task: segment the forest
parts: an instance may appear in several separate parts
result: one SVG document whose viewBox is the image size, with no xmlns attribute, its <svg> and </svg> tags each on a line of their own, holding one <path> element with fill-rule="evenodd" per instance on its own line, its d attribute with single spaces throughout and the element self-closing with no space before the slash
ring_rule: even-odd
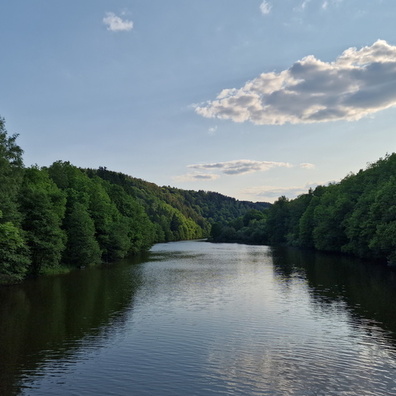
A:
<svg viewBox="0 0 396 396">
<path fill-rule="evenodd" d="M 330 252 L 341 253 L 374 260 L 385 261 L 390 265 L 396 266 L 396 153 L 389 154 L 356 173 L 351 173 L 339 182 L 317 187 L 291 200 L 283 196 L 279 198 L 267 209 L 263 211 L 253 210 L 225 224 L 217 223 L 213 225 L 210 240 L 220 242 L 239 242 L 243 243 L 277 245 L 281 244 Z"/>
<path fill-rule="evenodd" d="M 285 245 L 353 255 L 364 258 L 386 261 L 390 264 L 396 265 L 396 154 L 387 155 L 355 174 L 351 173 L 339 182 L 317 187 L 291 200 L 283 196 L 277 199 L 274 204 L 242 201 L 213 192 L 184 190 L 166 186 L 160 187 L 152 183 L 101 167 L 97 169 L 81 169 L 65 161 L 57 161 L 48 167 L 24 166 L 22 148 L 16 143 L 17 135 L 8 135 L 4 119 L 0 119 L 0 284 L 14 283 L 33 276 L 59 273 L 115 260 L 147 250 L 155 243 L 182 240 L 205 238 L 213 242 L 234 242 L 252 244 Z"/>
<path fill-rule="evenodd" d="M 74 268 L 81 268 L 115 260 L 147 250 L 155 243 L 209 237 L 211 224 L 217 222 L 224 224 L 252 210 L 264 210 L 269 204 L 240 201 L 217 193 L 202 191 L 197 192 L 159 186 L 124 174 L 111 171 L 102 166 L 97 169 L 81 169 L 65 161 L 57 161 L 48 167 L 24 166 L 22 149 L 17 143 L 17 134 L 9 135 L 6 129 L 5 120 L 0 117 L 0 283 L 5 284 L 18 282 L 28 277 L 66 272 Z"/>
</svg>

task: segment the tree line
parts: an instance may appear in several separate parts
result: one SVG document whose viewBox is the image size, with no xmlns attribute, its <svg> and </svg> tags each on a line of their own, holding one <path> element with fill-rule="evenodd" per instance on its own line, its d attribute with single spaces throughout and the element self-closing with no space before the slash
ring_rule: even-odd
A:
<svg viewBox="0 0 396 396">
<path fill-rule="evenodd" d="M 283 196 L 272 204 L 241 201 L 214 192 L 182 190 L 168 186 L 160 187 L 152 183 L 101 167 L 97 169 L 81 169 L 65 161 L 57 161 L 47 167 L 25 167 L 23 163 L 23 151 L 16 141 L 18 135 L 8 135 L 4 119 L 0 118 L 0 283 L 12 283 L 30 276 L 62 272 L 72 268 L 89 266 L 104 262 L 109 262 L 149 249 L 154 243 L 210 237 L 211 241 L 275 245 L 282 244 L 331 252 L 352 254 L 358 257 L 385 260 L 396 265 L 396 154 L 387 155 L 355 174 L 348 174 L 341 182 L 317 187 L 291 200 Z"/>
<path fill-rule="evenodd" d="M 110 262 L 148 249 L 155 243 L 208 237 L 213 221 L 226 221 L 242 215 L 251 209 L 265 205 L 239 201 L 216 193 L 187 191 L 170 187 L 162 187 L 121 173 L 110 171 L 103 167 L 96 169 L 81 169 L 65 161 L 58 161 L 47 167 L 25 167 L 23 163 L 23 151 L 16 141 L 18 135 L 8 135 L 4 119 L 0 118 L 0 283 L 13 283 L 30 276 L 62 272 L 72 268 L 89 266 L 104 262 Z"/>
<path fill-rule="evenodd" d="M 338 183 L 332 183 L 326 186 L 319 186 L 294 199 L 290 200 L 283 196 L 279 198 L 267 209 L 263 211 L 254 210 L 225 224 L 218 223 L 213 225 L 211 235 L 212 241 L 235 242 L 276 245 L 282 244 L 330 252 L 345 253 L 364 258 L 386 260 L 392 264 L 396 264 L 396 153 L 381 158 L 355 174 L 351 173 Z"/>
</svg>

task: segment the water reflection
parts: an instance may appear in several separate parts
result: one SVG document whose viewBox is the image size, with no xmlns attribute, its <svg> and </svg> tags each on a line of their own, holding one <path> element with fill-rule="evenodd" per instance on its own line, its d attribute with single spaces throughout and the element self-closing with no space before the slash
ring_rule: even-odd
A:
<svg viewBox="0 0 396 396">
<path fill-rule="evenodd" d="M 273 248 L 271 252 L 274 284 L 270 293 L 261 293 L 262 300 L 272 297 L 271 312 L 266 311 L 266 303 L 261 304 L 261 311 L 256 309 L 254 318 L 239 314 L 244 328 L 239 330 L 243 337 L 232 336 L 223 343 L 218 339 L 213 342 L 209 359 L 219 377 L 228 385 L 227 392 L 238 394 L 277 395 L 338 395 L 343 394 L 370 395 L 396 395 L 396 367 L 394 311 L 387 306 L 379 308 L 376 304 L 381 304 L 388 298 L 394 299 L 396 295 L 395 280 L 389 269 L 377 267 L 357 260 L 286 248 Z M 263 287 L 268 286 L 268 274 L 261 279 Z"/>
<path fill-rule="evenodd" d="M 283 279 L 285 285 L 292 279 L 298 278 L 305 279 L 310 289 L 311 303 L 317 305 L 318 309 L 324 310 L 347 309 L 352 317 L 352 321 L 367 327 L 380 325 L 384 330 L 388 330 L 390 334 L 396 335 L 396 314 L 392 302 L 396 300 L 396 273 L 390 268 L 373 263 L 350 257 L 321 253 L 290 248 L 272 248 L 274 268 L 275 274 Z"/>
<path fill-rule="evenodd" d="M 0 289 L 0 352 L 5 358 L 0 363 L 0 394 L 17 394 L 23 386 L 31 386 L 21 394 L 38 395 L 107 395 L 128 396 L 132 394 L 170 396 L 187 395 L 355 395 L 366 396 L 396 395 L 395 316 L 389 301 L 394 301 L 396 290 L 395 280 L 387 268 L 378 268 L 354 260 L 292 249 L 189 242 L 156 245 L 145 262 L 79 272 L 63 277 L 43 279 L 10 289 Z"/>
<path fill-rule="evenodd" d="M 75 272 L 67 275 L 32 280 L 16 286 L 0 288 L 0 395 L 19 394 L 21 384 L 25 378 L 39 374 L 43 364 L 50 360 L 65 359 L 77 351 L 80 345 L 96 347 L 105 341 L 112 329 L 122 327 L 126 321 L 133 304 L 133 297 L 140 283 L 139 273 L 129 274 L 134 269 L 125 263 L 120 263 L 115 268 L 104 267 Z"/>
</svg>

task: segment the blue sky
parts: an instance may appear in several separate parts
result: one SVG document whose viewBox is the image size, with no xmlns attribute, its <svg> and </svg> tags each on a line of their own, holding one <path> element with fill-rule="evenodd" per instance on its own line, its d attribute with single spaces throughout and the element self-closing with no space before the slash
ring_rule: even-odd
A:
<svg viewBox="0 0 396 396">
<path fill-rule="evenodd" d="M 19 143 L 24 150 L 25 165 L 46 166 L 57 160 L 66 160 L 77 166 L 95 168 L 102 166 L 156 183 L 186 189 L 216 191 L 239 199 L 271 202 L 282 194 L 292 199 L 312 186 L 340 180 L 350 172 L 357 171 L 396 149 L 396 32 L 394 21 L 396 6 L 395 0 L 168 0 L 85 0 L 81 1 L 39 0 L 0 0 L 1 23 L 0 28 L 0 115 L 5 118 L 9 134 L 19 133 Z"/>
</svg>

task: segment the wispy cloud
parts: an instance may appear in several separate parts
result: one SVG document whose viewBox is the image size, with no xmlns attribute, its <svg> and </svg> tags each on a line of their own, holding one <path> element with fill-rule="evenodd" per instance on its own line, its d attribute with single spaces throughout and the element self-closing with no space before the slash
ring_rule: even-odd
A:
<svg viewBox="0 0 396 396">
<path fill-rule="evenodd" d="M 216 174 L 203 173 L 199 173 L 198 172 L 194 173 L 191 173 L 179 176 L 177 176 L 173 177 L 174 180 L 180 182 L 201 181 L 210 181 L 218 179 L 220 176 Z"/>
<path fill-rule="evenodd" d="M 274 72 L 263 73 L 258 77 L 248 82 L 241 88 L 223 89 L 216 99 L 194 107 L 197 113 L 208 118 L 230 119 L 235 122 L 249 121 L 258 125 L 275 125 L 323 122 L 338 120 L 352 121 L 396 105 L 396 47 L 383 40 L 379 40 L 372 45 L 360 49 L 350 48 L 345 51 L 333 62 L 324 62 L 310 55 L 295 63 L 288 69 L 278 73 Z"/>
<path fill-rule="evenodd" d="M 294 5 L 293 10 L 293 11 L 298 12 L 304 12 L 308 6 L 311 2 L 313 0 L 303 0 Z"/>
<path fill-rule="evenodd" d="M 299 164 L 299 167 L 305 169 L 314 169 L 315 167 L 315 165 L 311 163 L 303 163 Z"/>
<path fill-rule="evenodd" d="M 344 0 L 324 0 L 322 3 L 322 9 L 326 10 L 331 6 L 335 5 L 336 6 L 340 5 L 343 1 Z"/>
<path fill-rule="evenodd" d="M 103 19 L 103 23 L 107 26 L 107 30 L 115 32 L 124 31 L 129 31 L 133 29 L 133 22 L 122 18 L 116 15 L 112 12 L 107 12 L 105 17 Z"/>
<path fill-rule="evenodd" d="M 241 175 L 257 172 L 264 172 L 274 168 L 291 168 L 314 169 L 316 165 L 309 163 L 302 163 L 298 165 L 294 165 L 286 162 L 248 160 L 238 160 L 223 162 L 207 163 L 187 165 L 187 168 L 192 169 L 193 173 L 188 173 L 184 175 L 174 177 L 173 179 L 179 182 L 202 181 L 209 181 L 218 179 L 222 175 L 232 176 Z"/>
<path fill-rule="evenodd" d="M 322 0 L 321 3 L 318 1 L 306 0 L 302 0 L 294 7 L 294 11 L 301 12 L 303 12 L 311 6 L 314 7 L 314 6 L 319 7 L 323 10 L 327 10 L 332 6 L 338 6 L 345 0 Z"/>
<path fill-rule="evenodd" d="M 218 128 L 217 125 L 216 126 L 210 127 L 208 130 L 209 134 L 214 135 Z"/>
<path fill-rule="evenodd" d="M 261 3 L 260 8 L 260 10 L 263 15 L 267 15 L 270 14 L 272 8 L 272 4 L 265 0 Z"/>
<path fill-rule="evenodd" d="M 287 167 L 289 168 L 293 166 L 289 163 L 281 162 L 262 161 L 246 160 L 235 160 L 233 161 L 212 163 L 188 165 L 188 168 L 200 170 L 210 170 L 219 172 L 228 175 L 237 175 L 255 172 L 260 171 L 266 171 L 272 168 L 277 167 Z"/>
<path fill-rule="evenodd" d="M 261 186 L 248 188 L 241 191 L 241 194 L 251 197 L 254 201 L 255 199 L 272 201 L 277 198 L 281 196 L 285 196 L 289 198 L 294 198 L 300 195 L 308 192 L 309 188 L 314 188 L 319 184 L 315 183 L 311 183 L 304 186 L 278 187 L 280 186 Z"/>
</svg>

